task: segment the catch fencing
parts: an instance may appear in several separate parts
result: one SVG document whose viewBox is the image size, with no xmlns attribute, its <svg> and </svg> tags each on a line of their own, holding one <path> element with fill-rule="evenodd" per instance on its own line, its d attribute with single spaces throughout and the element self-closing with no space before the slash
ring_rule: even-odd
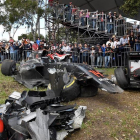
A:
<svg viewBox="0 0 140 140">
<path fill-rule="evenodd" d="M 94 67 L 107 67 L 105 68 L 111 67 L 109 68 L 118 67 L 123 67 L 127 65 L 127 60 L 128 62 L 127 55 L 128 51 L 122 51 L 124 52 L 119 51 L 107 53 L 103 52 L 99 53 L 101 52 L 96 53 L 86 52 L 79 51 L 81 52 L 69 51 L 71 52 L 59 52 L 62 54 L 71 54 L 71 55 L 68 62 L 77 63 L 82 63 L 86 64 L 91 65 Z M 25 50 L 21 52 L 20 51 L 16 51 L 13 53 L 7 52 L 9 53 L 5 52 L 4 51 L 1 55 L 0 53 L 0 62 L 1 62 L 5 59 L 9 59 L 13 60 L 17 62 L 26 61 L 33 58 L 40 58 L 42 53 L 42 51 L 37 51 Z M 50 52 L 48 53 L 52 53 L 52 52 Z M 140 47 L 140 44 L 139 45 Z"/>
</svg>

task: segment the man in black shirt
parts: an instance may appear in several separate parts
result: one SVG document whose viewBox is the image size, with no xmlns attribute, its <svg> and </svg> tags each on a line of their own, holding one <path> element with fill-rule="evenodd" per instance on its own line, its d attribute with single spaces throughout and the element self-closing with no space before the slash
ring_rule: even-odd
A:
<svg viewBox="0 0 140 140">
<path fill-rule="evenodd" d="M 134 50 L 135 39 L 134 34 L 132 31 L 129 38 L 129 45 L 131 48 L 131 50 Z"/>
<path fill-rule="evenodd" d="M 43 51 L 41 57 L 43 57 L 49 54 L 50 50 L 51 50 L 48 44 L 47 46 L 45 42 L 44 44 Z"/>
<path fill-rule="evenodd" d="M 109 43 L 105 50 L 105 67 L 108 67 L 109 66 L 111 53 L 113 52 L 112 48 L 110 46 L 112 45 Z"/>
<path fill-rule="evenodd" d="M 78 58 L 78 54 L 80 50 L 78 46 L 77 47 L 77 43 L 75 43 L 74 46 L 73 45 L 71 49 L 72 53 L 72 61 L 73 63 L 77 63 L 78 61 L 77 56 Z"/>
<path fill-rule="evenodd" d="M 1 61 L 5 60 L 4 59 L 4 56 L 5 48 L 1 46 L 3 45 L 0 44 L 0 53 Z"/>
</svg>

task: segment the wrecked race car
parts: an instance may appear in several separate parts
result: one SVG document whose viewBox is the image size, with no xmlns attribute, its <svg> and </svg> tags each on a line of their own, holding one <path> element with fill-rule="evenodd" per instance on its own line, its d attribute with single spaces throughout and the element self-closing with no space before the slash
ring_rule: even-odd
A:
<svg viewBox="0 0 140 140">
<path fill-rule="evenodd" d="M 114 83 L 118 84 L 121 88 L 126 89 L 140 88 L 140 52 L 128 52 L 126 56 L 127 60 L 127 65 L 123 67 L 119 67 L 115 69 L 114 74 L 111 79 Z"/>
<path fill-rule="evenodd" d="M 31 88 L 36 87 L 41 85 L 48 86 L 49 84 L 49 76 L 48 69 L 53 68 L 60 71 L 67 71 L 67 73 L 65 77 L 65 85 L 63 89 L 63 93 L 62 94 L 69 96 L 69 100 L 75 99 L 75 96 L 93 96 L 97 94 L 98 88 L 99 88 L 110 93 L 120 93 L 124 91 L 120 88 L 120 87 L 116 85 L 102 74 L 88 65 L 84 64 L 71 63 L 61 62 L 55 62 L 49 59 L 49 57 L 43 57 L 39 59 L 32 59 L 25 62 L 20 63 L 20 64 L 17 69 L 16 67 L 16 63 L 12 60 L 4 60 L 2 63 L 1 70 L 2 74 L 3 74 L 7 76 L 11 76 L 15 78 L 15 80 L 22 84 L 31 89 Z"/>
<path fill-rule="evenodd" d="M 0 106 L 0 140 L 28 140 L 63 140 L 69 133 L 75 131 L 73 130 L 78 129 L 81 127 L 83 120 L 85 117 L 85 112 L 87 108 L 86 106 L 80 106 L 76 109 L 76 105 L 63 105 L 59 103 L 64 100 L 60 97 L 60 94 L 63 88 L 65 79 L 65 76 L 63 72 L 58 72 L 56 76 L 56 74 L 56 72 L 49 70 L 51 74 L 50 73 L 50 78 L 53 77 L 57 76 L 56 77 L 57 82 L 52 86 L 52 90 L 42 91 L 41 92 L 37 91 L 23 91 L 22 94 L 17 92 L 12 93 L 2 106 Z"/>
</svg>

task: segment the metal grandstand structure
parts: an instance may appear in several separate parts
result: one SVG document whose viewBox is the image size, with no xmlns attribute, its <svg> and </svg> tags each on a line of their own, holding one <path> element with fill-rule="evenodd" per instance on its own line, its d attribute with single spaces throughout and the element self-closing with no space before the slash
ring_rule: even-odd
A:
<svg viewBox="0 0 140 140">
<path fill-rule="evenodd" d="M 72 32 L 74 32 L 76 36 L 77 33 L 77 42 L 79 42 L 83 41 L 90 44 L 94 44 L 99 43 L 101 44 L 105 42 L 113 35 L 120 37 L 128 33 L 132 26 L 132 24 L 127 23 L 125 18 L 122 17 L 118 19 L 114 19 L 111 23 L 107 21 L 107 14 L 96 11 L 90 11 L 92 10 L 90 9 L 95 10 L 95 8 L 84 9 L 80 9 L 85 7 L 79 5 L 80 7 L 75 6 L 71 6 L 71 8 L 67 7 L 69 6 L 65 4 L 61 4 L 58 2 L 54 2 L 52 3 L 48 3 L 48 7 L 51 11 L 51 12 L 47 17 L 45 20 L 46 22 L 46 28 L 48 28 L 49 32 L 48 37 L 49 35 L 49 41 L 51 41 L 55 43 L 59 42 L 56 37 L 56 32 L 59 36 L 59 28 L 62 27 L 65 29 L 66 37 L 63 39 L 67 42 L 69 41 L 68 39 L 68 35 Z M 109 29 L 110 25 L 112 27 L 110 31 Z M 59 1 L 63 2 L 65 1 L 61 0 Z M 117 12 L 118 10 L 114 8 Z"/>
</svg>

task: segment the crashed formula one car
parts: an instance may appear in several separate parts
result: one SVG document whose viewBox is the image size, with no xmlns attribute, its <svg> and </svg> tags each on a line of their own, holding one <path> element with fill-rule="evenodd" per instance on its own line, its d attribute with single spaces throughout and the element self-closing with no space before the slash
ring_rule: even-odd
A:
<svg viewBox="0 0 140 140">
<path fill-rule="evenodd" d="M 60 103 L 63 99 L 60 97 L 60 93 L 63 88 L 64 84 L 64 76 L 63 72 L 58 72 L 57 75 L 52 71 L 50 75 L 50 78 L 56 76 L 58 83 L 55 83 L 51 90 L 43 91 L 40 92 L 36 91 L 25 91 L 21 94 L 17 92 L 12 93 L 2 106 L 0 106 L 0 140 L 55 140 L 63 140 L 68 134 L 76 129 L 80 128 L 85 117 L 85 110 L 88 108 L 85 106 L 79 106 L 78 109 L 75 109 L 75 105 L 69 105 L 65 106 L 60 104 Z"/>
<path fill-rule="evenodd" d="M 113 82 L 118 84 L 121 88 L 125 89 L 136 88 L 140 88 L 140 52 L 128 52 L 127 55 L 127 65 L 124 67 L 116 68 L 114 72 L 115 76 L 112 76 L 112 80 Z"/>
<path fill-rule="evenodd" d="M 98 88 L 99 88 L 110 93 L 119 93 L 124 91 L 120 88 L 120 87 L 116 85 L 102 74 L 97 71 L 90 66 L 85 64 L 70 63 L 62 62 L 55 62 L 48 58 L 50 57 L 41 57 L 43 58 L 36 59 L 32 59 L 25 62 L 22 62 L 16 69 L 16 63 L 12 60 L 4 60 L 2 63 L 1 70 L 2 74 L 6 75 L 7 76 L 12 76 L 16 79 L 15 80 L 29 88 L 38 87 L 36 86 L 43 85 L 48 86 L 49 88 L 54 85 L 49 86 L 49 76 L 48 69 L 53 68 L 60 71 L 68 71 L 65 75 L 65 85 L 62 93 L 64 96 L 67 95 L 68 100 L 72 100 L 76 98 L 76 97 L 80 95 L 83 96 L 93 96 L 97 94 Z"/>
</svg>

